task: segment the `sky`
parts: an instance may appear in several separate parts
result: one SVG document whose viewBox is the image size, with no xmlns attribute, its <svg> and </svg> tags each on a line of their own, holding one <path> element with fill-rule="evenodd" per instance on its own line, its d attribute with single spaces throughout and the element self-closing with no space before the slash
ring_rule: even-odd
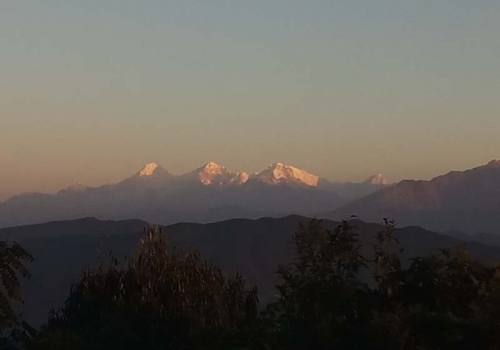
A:
<svg viewBox="0 0 500 350">
<path fill-rule="evenodd" d="M 278 161 L 296 165 L 332 180 L 360 180 L 380 171 L 395 180 L 406 178 L 426 179 L 453 169 L 466 169 L 500 157 L 500 1 L 496 0 L 336 0 L 256 0 L 250 1 L 194 0 L 0 0 L 0 199 L 25 191 L 52 191 L 77 183 L 93 185 L 115 182 L 134 173 L 145 163 L 155 160 L 173 173 L 184 173 L 211 159 L 236 170 L 256 171 Z"/>
</svg>

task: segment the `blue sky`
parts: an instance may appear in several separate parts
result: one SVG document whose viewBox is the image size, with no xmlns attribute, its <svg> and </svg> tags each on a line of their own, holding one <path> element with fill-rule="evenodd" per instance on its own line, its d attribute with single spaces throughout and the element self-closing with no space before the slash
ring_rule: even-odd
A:
<svg viewBox="0 0 500 350">
<path fill-rule="evenodd" d="M 334 180 L 357 180 L 380 171 L 394 178 L 427 178 L 451 169 L 463 169 L 500 156 L 500 1 L 416 1 L 272 1 L 139 1 L 3 0 L 0 9 L 0 198 L 22 191 L 51 190 L 76 182 L 94 184 L 118 180 L 148 161 L 156 160 L 175 173 L 186 171 L 210 159 L 236 169 L 255 171 L 277 160 L 292 163 Z"/>
</svg>

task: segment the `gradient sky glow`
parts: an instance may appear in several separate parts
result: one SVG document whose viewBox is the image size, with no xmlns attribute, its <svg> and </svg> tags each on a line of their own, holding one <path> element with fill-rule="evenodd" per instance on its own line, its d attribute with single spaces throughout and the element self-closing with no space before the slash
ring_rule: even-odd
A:
<svg viewBox="0 0 500 350">
<path fill-rule="evenodd" d="M 255 0 L 251 1 L 187 0 L 0 0 L 0 199 L 22 191 L 52 191 L 73 183 L 94 185 L 116 181 L 136 171 L 142 164 L 155 159 L 175 174 L 190 170 L 211 159 L 230 167 L 254 172 L 277 160 L 291 163 L 333 180 L 359 180 L 380 171 L 392 178 L 428 178 L 453 169 L 468 168 L 500 157 L 500 1 L 496 0 L 358 0 Z"/>
</svg>

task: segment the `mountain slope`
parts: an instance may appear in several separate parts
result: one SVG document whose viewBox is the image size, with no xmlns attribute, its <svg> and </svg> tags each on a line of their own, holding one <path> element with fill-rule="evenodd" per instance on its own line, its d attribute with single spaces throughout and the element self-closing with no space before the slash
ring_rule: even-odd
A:
<svg viewBox="0 0 500 350">
<path fill-rule="evenodd" d="M 148 224 L 138 220 L 116 221 L 103 221 L 89 218 L 77 220 L 0 229 L 0 240 L 7 239 L 18 241 L 36 258 L 29 268 L 33 277 L 22 285 L 25 302 L 23 310 L 28 320 L 37 326 L 47 319 L 47 314 L 50 309 L 59 307 L 68 294 L 71 283 L 77 281 L 83 269 L 95 265 L 100 261 L 108 261 L 110 251 L 118 258 L 132 255 Z M 277 281 L 276 271 L 279 265 L 290 262 L 294 252 L 293 236 L 299 224 L 310 219 L 298 216 L 290 216 L 278 219 L 266 218 L 255 220 L 237 219 L 209 224 L 176 224 L 163 228 L 172 244 L 182 251 L 195 249 L 200 251 L 203 257 L 222 267 L 228 273 L 239 272 L 252 283 L 258 285 L 261 297 L 264 302 L 273 298 L 275 285 Z M 440 248 L 451 248 L 458 245 L 461 241 L 447 236 L 438 234 L 415 227 L 397 229 L 396 235 L 405 251 L 403 257 L 407 259 L 417 255 L 426 255 Z M 500 260 L 500 248 L 494 248 L 476 243 L 464 243 L 474 256 L 492 260 Z M 382 226 L 376 224 L 368 224 L 353 221 L 363 241 L 370 242 Z M 324 224 L 333 229 L 338 223 L 326 220 Z"/>
<path fill-rule="evenodd" d="M 437 177 L 429 181 L 404 181 L 388 187 L 327 214 L 326 217 L 335 218 L 342 218 L 356 215 L 363 220 L 372 221 L 385 217 L 393 218 L 402 225 L 419 225 L 436 231 L 460 231 L 474 234 L 479 233 L 489 233 L 500 234 L 500 161 L 493 161 L 485 165 L 466 171 L 454 171 L 442 176 Z"/>
<path fill-rule="evenodd" d="M 362 182 L 331 182 L 321 179 L 319 186 L 320 188 L 327 189 L 334 192 L 339 194 L 343 198 L 344 198 L 349 202 L 359 199 L 376 192 L 388 186 L 391 183 L 381 174 L 377 174 L 371 176 Z"/>
</svg>

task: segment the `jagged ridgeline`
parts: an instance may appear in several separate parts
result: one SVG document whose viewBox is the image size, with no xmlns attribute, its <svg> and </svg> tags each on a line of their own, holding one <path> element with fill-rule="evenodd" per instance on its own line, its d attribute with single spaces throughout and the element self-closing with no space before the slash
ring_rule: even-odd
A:
<svg viewBox="0 0 500 350">
<path fill-rule="evenodd" d="M 299 168 L 281 163 L 276 163 L 261 171 L 253 174 L 242 171 L 233 171 L 214 162 L 208 162 L 196 170 L 180 175 L 174 175 L 156 163 L 147 164 L 132 176 L 116 184 L 94 187 L 78 185 L 69 187 L 54 194 L 26 194 L 14 197 L 0 204 L 0 227 L 46 222 L 56 220 L 73 219 L 90 216 L 105 219 L 123 219 L 136 218 L 160 224 L 169 224 L 182 221 L 197 222 L 211 222 L 238 217 L 245 218 L 256 218 L 266 216 L 280 216 L 292 214 L 311 215 L 332 210 L 355 199 L 385 187 L 387 181 L 381 176 L 373 176 L 365 182 L 357 183 L 334 183 Z"/>
</svg>

